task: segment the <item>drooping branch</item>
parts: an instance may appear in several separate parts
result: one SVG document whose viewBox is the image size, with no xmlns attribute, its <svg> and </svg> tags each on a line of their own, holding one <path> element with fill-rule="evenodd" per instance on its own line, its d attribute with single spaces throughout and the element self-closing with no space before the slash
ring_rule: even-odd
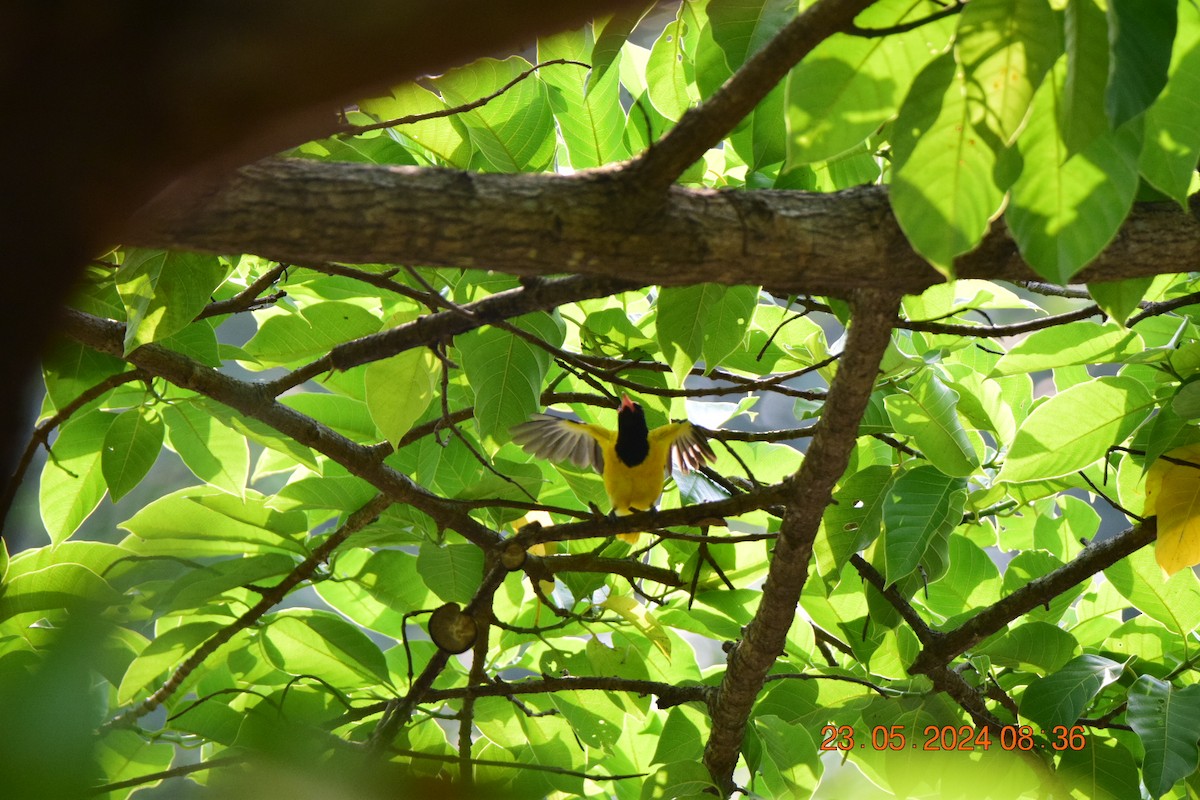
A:
<svg viewBox="0 0 1200 800">
<path fill-rule="evenodd" d="M 630 199 L 618 172 L 500 175 L 429 169 L 269 159 L 246 167 L 193 200 L 147 206 L 126 239 L 131 244 L 213 252 L 248 252 L 279 261 L 413 264 L 495 269 L 522 275 L 556 275 L 566 272 L 625 277 L 641 284 L 685 285 L 703 282 L 764 285 L 778 294 L 809 293 L 846 296 L 856 288 L 887 288 L 914 294 L 944 279 L 910 248 L 891 212 L 886 187 L 864 187 L 828 194 L 768 190 L 729 192 L 671 187 L 661 208 L 632 220 L 623 211 Z M 1193 200 L 1194 214 L 1169 204 L 1138 204 L 1112 244 L 1077 280 L 1091 282 L 1187 271 L 1200 261 L 1200 200 Z M 1023 263 L 1002 222 L 997 222 L 980 247 L 957 262 L 961 277 L 1028 281 L 1038 277 Z"/>
<path fill-rule="evenodd" d="M 790 494 L 759 606 L 741 641 L 731 650 L 726 671 L 712 707 L 712 731 L 705 750 L 704 761 L 714 782 L 727 794 L 733 790 L 732 779 L 751 710 L 767 674 L 781 652 L 809 572 L 812 549 L 825 507 L 829 504 L 835 484 L 845 469 L 858 434 L 859 424 L 878 375 L 879 364 L 889 342 L 900 297 L 893 293 L 864 290 L 854 298 L 848 339 L 822 415 L 800 469 L 790 482 Z"/>
</svg>

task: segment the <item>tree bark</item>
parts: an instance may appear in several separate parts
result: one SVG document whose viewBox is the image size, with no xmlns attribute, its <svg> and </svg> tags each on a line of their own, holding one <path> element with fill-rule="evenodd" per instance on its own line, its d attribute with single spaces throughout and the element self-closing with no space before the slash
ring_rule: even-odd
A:
<svg viewBox="0 0 1200 800">
<path fill-rule="evenodd" d="M 630 215 L 629 187 L 619 169 L 564 176 L 548 174 L 494 175 L 422 168 L 388 167 L 295 160 L 267 160 L 245 167 L 230 179 L 180 197 L 165 198 L 142 211 L 127 239 L 131 244 L 228 253 L 251 252 L 272 259 L 296 263 L 330 261 L 488 268 L 523 275 L 576 273 L 635 278 L 640 282 L 674 286 L 708 282 L 763 285 L 780 293 L 848 294 L 857 288 L 886 288 L 914 294 L 944 279 L 909 246 L 890 209 L 886 187 L 863 187 L 830 194 L 789 191 L 720 191 L 672 187 L 659 208 Z M 1193 201 L 1192 214 L 1166 203 L 1140 204 L 1112 243 L 1078 281 L 1111 280 L 1190 270 L 1200 261 L 1200 205 Z M 1000 221 L 980 246 L 958 262 L 960 277 L 1015 280 L 1035 278 Z"/>
</svg>

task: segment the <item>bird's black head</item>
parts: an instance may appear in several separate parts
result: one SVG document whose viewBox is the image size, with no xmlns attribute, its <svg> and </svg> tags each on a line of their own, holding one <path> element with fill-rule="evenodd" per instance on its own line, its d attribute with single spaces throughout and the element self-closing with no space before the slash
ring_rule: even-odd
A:
<svg viewBox="0 0 1200 800">
<path fill-rule="evenodd" d="M 648 430 L 644 411 L 640 405 L 630 400 L 629 396 L 624 394 L 618 412 L 618 432 L 615 451 L 620 460 L 628 466 L 636 466 L 644 461 L 649 453 Z"/>
</svg>

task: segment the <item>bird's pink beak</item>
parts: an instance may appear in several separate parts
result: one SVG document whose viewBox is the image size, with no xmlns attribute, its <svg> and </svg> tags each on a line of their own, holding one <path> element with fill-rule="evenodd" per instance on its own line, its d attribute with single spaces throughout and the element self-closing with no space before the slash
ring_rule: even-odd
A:
<svg viewBox="0 0 1200 800">
<path fill-rule="evenodd" d="M 622 400 L 619 411 L 633 411 L 635 405 L 626 393 L 622 393 Z"/>
</svg>

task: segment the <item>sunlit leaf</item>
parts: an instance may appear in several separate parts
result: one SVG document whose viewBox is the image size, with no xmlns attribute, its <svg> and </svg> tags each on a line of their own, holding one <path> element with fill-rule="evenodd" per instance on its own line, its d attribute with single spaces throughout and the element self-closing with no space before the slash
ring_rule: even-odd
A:
<svg viewBox="0 0 1200 800">
<path fill-rule="evenodd" d="M 125 411 L 116 417 L 106 431 L 101 458 L 101 469 L 114 502 L 124 496 L 142 480 L 156 461 L 162 446 L 164 435 L 164 424 L 157 411 L 143 407 Z"/>
<path fill-rule="evenodd" d="M 1200 564 L 1200 445 L 1192 445 L 1170 451 L 1151 465 L 1146 475 L 1144 514 L 1157 516 L 1158 535 L 1155 546 L 1155 554 L 1158 563 L 1169 577 L 1184 568 Z"/>
<path fill-rule="evenodd" d="M 894 124 L 892 185 L 890 199 L 896 218 L 912 246 L 944 275 L 952 275 L 954 258 L 976 248 L 1002 204 L 1004 193 L 995 183 L 996 155 L 992 145 L 975 125 L 967 98 L 966 75 L 949 52 L 931 61 L 916 77 Z"/>
<path fill-rule="evenodd" d="M 1021 701 L 1022 715 L 1041 725 L 1043 730 L 1050 730 L 1055 726 L 1073 726 L 1099 692 L 1121 676 L 1123 665 L 1110 659 L 1097 655 L 1086 654 L 1073 659 L 1056 672 L 1034 681 L 1025 691 Z"/>
<path fill-rule="evenodd" d="M 39 485 L 41 518 L 53 541 L 58 542 L 68 538 L 92 512 L 104 497 L 107 487 L 101 466 L 104 440 L 116 415 L 94 412 L 79 416 L 63 425 L 52 445 L 52 457 L 46 460 Z"/>
<path fill-rule="evenodd" d="M 1060 26 L 1047 0 L 985 0 L 968 5 L 961 14 L 955 45 L 957 59 L 966 71 L 966 93 L 970 104 L 982 108 L 975 112 L 984 126 L 1007 145 L 1014 141 L 1029 113 L 1030 103 L 1043 78 L 1061 51 Z"/>
<path fill-rule="evenodd" d="M 1152 399 L 1144 385 L 1128 377 L 1104 377 L 1076 385 L 1054 396 L 1036 408 L 1022 424 L 1018 431 L 998 479 L 1018 482 L 1063 476 L 1088 466 L 1102 457 L 1112 445 L 1121 443 L 1147 416 L 1152 406 Z M 1072 424 L 1064 425 L 1061 420 L 1072 420 Z"/>
</svg>

